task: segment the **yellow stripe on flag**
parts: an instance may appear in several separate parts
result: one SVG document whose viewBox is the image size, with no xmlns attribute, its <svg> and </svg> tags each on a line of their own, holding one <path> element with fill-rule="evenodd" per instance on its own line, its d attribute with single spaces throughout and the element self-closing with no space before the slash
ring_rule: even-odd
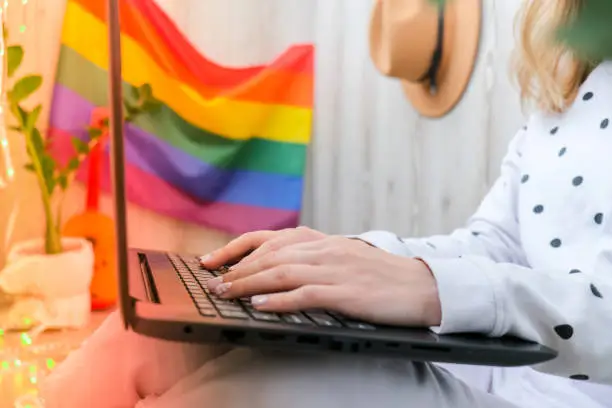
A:
<svg viewBox="0 0 612 408">
<path fill-rule="evenodd" d="M 227 98 L 218 98 L 207 100 L 185 84 L 167 75 L 134 40 L 122 34 L 122 74 L 124 81 L 136 86 L 149 83 L 152 87 L 155 96 L 166 104 L 185 120 L 202 129 L 232 139 L 244 140 L 256 136 L 263 139 L 274 141 L 307 144 L 310 139 L 312 113 L 311 109 L 303 108 L 238 101 Z M 107 33 L 105 24 L 78 5 L 69 1 L 67 4 L 64 28 L 62 34 L 62 43 L 71 48 L 88 60 L 104 70 L 108 70 L 108 56 Z"/>
</svg>

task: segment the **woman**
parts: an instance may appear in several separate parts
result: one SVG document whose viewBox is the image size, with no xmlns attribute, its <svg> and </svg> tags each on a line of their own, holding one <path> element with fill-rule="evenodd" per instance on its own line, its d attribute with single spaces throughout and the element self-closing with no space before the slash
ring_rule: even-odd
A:
<svg viewBox="0 0 612 408">
<path fill-rule="evenodd" d="M 570 53 L 548 41 L 558 25 L 574 14 L 581 2 L 576 0 L 540 1 L 525 2 L 516 73 L 524 100 L 535 102 L 538 111 L 512 141 L 502 165 L 501 175 L 466 227 L 446 236 L 403 240 L 388 232 L 370 232 L 354 238 L 333 237 L 304 228 L 275 232 L 257 232 L 243 236 L 201 260 L 204 266 L 212 269 L 256 249 L 221 280 L 209 281 L 209 287 L 223 297 L 253 296 L 253 303 L 262 310 L 285 311 L 307 308 L 326 308 L 378 323 L 428 327 L 440 333 L 471 332 L 494 336 L 513 335 L 548 345 L 561 353 L 557 359 L 533 368 L 466 367 L 326 355 L 315 357 L 289 353 L 273 356 L 264 352 L 168 343 L 123 332 L 117 315 L 112 316 L 80 351 L 71 356 L 46 383 L 47 407 L 242 407 L 372 407 L 516 407 L 612 407 L 612 365 L 607 361 L 612 351 L 612 253 L 612 183 L 606 181 L 612 172 L 612 117 L 612 62 L 591 65 L 576 60 Z"/>
</svg>

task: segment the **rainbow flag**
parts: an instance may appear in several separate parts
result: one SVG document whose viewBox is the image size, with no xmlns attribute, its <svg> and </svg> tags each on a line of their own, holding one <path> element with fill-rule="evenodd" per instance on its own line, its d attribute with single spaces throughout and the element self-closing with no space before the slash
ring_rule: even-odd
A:
<svg viewBox="0 0 612 408">
<path fill-rule="evenodd" d="M 202 56 L 152 0 L 122 0 L 120 4 L 124 90 L 147 83 L 151 85 L 155 97 L 163 103 L 161 111 L 141 116 L 127 127 L 125 133 L 128 201 L 169 216 L 233 233 L 262 229 L 278 229 L 297 225 L 301 206 L 306 155 L 312 127 L 314 49 L 312 45 L 297 45 L 289 48 L 270 64 L 234 69 L 218 65 Z M 73 152 L 70 137 L 87 138 L 86 130 L 93 108 L 108 104 L 108 56 L 105 0 L 68 0 L 62 31 L 60 56 L 54 88 L 49 128 L 54 153 L 59 160 L 66 160 Z M 102 189 L 110 191 L 108 160 L 103 160 Z M 86 166 L 77 175 L 79 180 L 85 180 Z"/>
</svg>

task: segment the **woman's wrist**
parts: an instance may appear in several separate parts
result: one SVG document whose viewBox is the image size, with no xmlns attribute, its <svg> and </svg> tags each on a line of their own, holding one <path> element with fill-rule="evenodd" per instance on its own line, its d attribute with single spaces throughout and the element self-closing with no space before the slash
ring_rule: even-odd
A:
<svg viewBox="0 0 612 408">
<path fill-rule="evenodd" d="M 436 327 L 441 325 L 442 317 L 441 303 L 439 298 L 439 294 L 436 279 L 429 265 L 422 259 L 414 256 L 411 260 L 415 261 L 415 267 L 418 271 L 417 273 L 422 274 L 429 283 L 424 285 L 425 289 L 423 304 L 423 317 L 424 325 L 428 327 Z"/>
</svg>

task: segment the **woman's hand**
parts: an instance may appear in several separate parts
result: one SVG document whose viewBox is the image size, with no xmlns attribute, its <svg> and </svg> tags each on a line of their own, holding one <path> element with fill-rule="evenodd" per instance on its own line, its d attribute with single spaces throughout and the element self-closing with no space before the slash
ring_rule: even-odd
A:
<svg viewBox="0 0 612 408">
<path fill-rule="evenodd" d="M 245 262 L 249 262 L 257 259 L 273 251 L 279 250 L 289 245 L 319 240 L 328 236 L 321 232 L 305 227 L 294 228 L 277 231 L 258 231 L 244 234 L 233 240 L 223 247 L 211 253 L 200 258 L 201 264 L 208 269 L 216 269 L 222 266 L 240 261 Z"/>
<path fill-rule="evenodd" d="M 237 298 L 253 296 L 252 303 L 259 311 L 288 312 L 313 309 L 324 309 L 337 312 L 346 316 L 375 323 L 403 326 L 431 327 L 441 324 L 441 311 L 435 279 L 428 268 L 422 261 L 390 254 L 357 240 L 334 236 L 321 238 L 277 247 L 276 251 L 267 251 L 259 256 L 246 258 L 234 266 L 223 276 L 209 281 L 208 288 L 222 298 Z"/>
</svg>

